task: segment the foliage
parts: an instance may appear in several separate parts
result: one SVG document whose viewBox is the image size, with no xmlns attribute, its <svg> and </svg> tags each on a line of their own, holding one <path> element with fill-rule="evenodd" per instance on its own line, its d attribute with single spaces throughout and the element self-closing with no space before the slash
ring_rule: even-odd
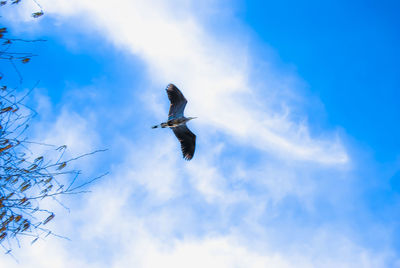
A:
<svg viewBox="0 0 400 268">
<path fill-rule="evenodd" d="M 32 236 L 32 244 L 41 237 L 53 234 L 46 226 L 55 216 L 54 212 L 43 208 L 43 204 L 48 200 L 54 201 L 65 207 L 57 198 L 58 196 L 85 192 L 82 188 L 103 176 L 96 177 L 80 184 L 76 184 L 80 171 L 70 168 L 71 162 L 76 161 L 86 156 L 91 155 L 103 150 L 96 151 L 73 158 L 65 159 L 66 145 L 58 147 L 51 145 L 30 141 L 27 137 L 29 123 L 36 113 L 24 103 L 30 91 L 24 95 L 17 91 L 17 87 L 10 87 L 3 82 L 5 74 L 0 71 L 0 244 L 9 254 L 11 250 L 13 241 L 19 243 L 18 236 Z M 29 64 L 32 58 L 37 55 L 30 53 L 12 51 L 13 45 L 18 42 L 36 42 L 45 40 L 29 40 L 8 38 L 7 28 L 0 26 L 0 60 L 9 61 L 20 78 L 19 85 L 22 85 L 22 76 L 17 66 L 19 64 Z M 32 18 L 39 18 L 45 13 L 41 10 L 32 14 Z M 1 1 L 0 6 L 8 4 L 18 4 L 22 0 L 15 0 L 9 3 Z M 38 151 L 45 152 L 37 155 Z M 37 148 L 32 149 L 33 145 Z"/>
</svg>

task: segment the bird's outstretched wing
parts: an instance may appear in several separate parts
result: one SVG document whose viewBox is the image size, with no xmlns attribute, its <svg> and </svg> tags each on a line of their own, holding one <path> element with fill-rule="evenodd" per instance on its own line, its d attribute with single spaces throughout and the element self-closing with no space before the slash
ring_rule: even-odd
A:
<svg viewBox="0 0 400 268">
<path fill-rule="evenodd" d="M 179 89 L 173 84 L 169 84 L 166 89 L 170 102 L 171 102 L 169 111 L 168 120 L 172 119 L 177 118 L 183 117 L 183 114 L 187 101 Z"/>
<path fill-rule="evenodd" d="M 173 131 L 176 137 L 177 137 L 181 144 L 181 148 L 184 160 L 191 160 L 193 157 L 195 151 L 196 135 L 191 132 L 186 125 L 186 124 L 176 127 L 172 128 Z"/>
</svg>

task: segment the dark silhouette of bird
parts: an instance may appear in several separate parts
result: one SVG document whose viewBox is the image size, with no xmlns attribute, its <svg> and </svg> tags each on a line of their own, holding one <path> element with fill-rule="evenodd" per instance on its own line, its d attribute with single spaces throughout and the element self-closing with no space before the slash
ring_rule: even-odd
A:
<svg viewBox="0 0 400 268">
<path fill-rule="evenodd" d="M 184 160 L 192 160 L 195 150 L 196 135 L 191 132 L 185 123 L 197 117 L 184 117 L 184 110 L 187 103 L 186 99 L 180 90 L 173 84 L 169 84 L 166 89 L 168 97 L 170 101 L 170 106 L 167 123 L 166 121 L 158 125 L 153 126 L 152 128 L 171 128 L 175 135 L 180 142 Z"/>
</svg>

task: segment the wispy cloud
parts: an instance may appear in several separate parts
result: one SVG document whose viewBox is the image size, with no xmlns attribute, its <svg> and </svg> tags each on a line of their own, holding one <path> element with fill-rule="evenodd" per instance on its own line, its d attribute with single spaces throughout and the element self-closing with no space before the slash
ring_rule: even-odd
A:
<svg viewBox="0 0 400 268">
<path fill-rule="evenodd" d="M 135 118 L 138 123 L 155 118 L 164 119 L 166 112 L 158 107 L 166 104 L 166 96 L 162 89 L 169 81 L 181 88 L 189 101 L 186 114 L 200 117 L 192 125 L 198 135 L 197 152 L 193 161 L 185 163 L 180 159 L 179 148 L 174 137 L 143 129 L 134 134 L 104 127 L 104 118 L 108 118 L 107 125 L 115 126 L 105 110 L 92 104 L 90 118 L 70 112 L 64 108 L 48 129 L 49 137 L 68 142 L 77 150 L 89 144 L 89 148 L 105 142 L 112 147 L 107 165 L 111 168 L 110 176 L 93 186 L 93 193 L 83 197 L 79 206 L 74 203 L 73 212 L 68 215 L 61 211 L 57 220 L 53 222 L 55 230 L 72 238 L 72 242 L 52 239 L 29 248 L 20 261 L 42 267 L 155 267 L 159 266 L 192 267 L 383 267 L 391 251 L 372 252 L 353 240 L 352 231 L 343 233 L 335 219 L 328 225 L 324 219 L 314 219 L 315 213 L 334 206 L 330 213 L 349 201 L 342 198 L 351 198 L 352 179 L 344 169 L 350 165 L 351 159 L 338 133 L 327 132 L 320 135 L 312 134 L 303 114 L 295 120 L 288 100 L 276 93 L 281 89 L 297 95 L 297 89 L 279 81 L 280 77 L 267 74 L 268 80 L 256 74 L 256 62 L 270 60 L 266 58 L 258 59 L 251 50 L 251 44 L 239 40 L 242 33 L 232 33 L 226 41 L 205 25 L 208 12 L 196 10 L 193 1 L 115 1 L 41 0 L 46 14 L 61 24 L 74 25 L 76 31 L 99 35 L 108 42 L 140 59 L 146 69 L 148 88 L 140 92 L 142 107 L 113 107 L 104 101 L 100 105 L 108 105 L 126 115 L 128 110 L 142 109 L 153 113 L 145 118 Z M 66 108 L 78 97 L 73 94 L 64 102 Z M 210 0 L 208 8 L 219 10 L 219 5 Z M 8 267 L 17 267 L 11 260 L 3 258 Z M 335 190 L 338 183 L 349 192 Z M 112 139 L 102 140 L 105 130 Z M 90 136 L 96 137 L 94 146 Z"/>
<path fill-rule="evenodd" d="M 187 113 L 199 115 L 201 124 L 218 130 L 258 149 L 274 153 L 282 157 L 331 164 L 346 164 L 349 158 L 339 139 L 333 134 L 331 139 L 311 137 L 307 125 L 291 120 L 289 114 L 275 111 L 269 107 L 256 102 L 258 98 L 255 88 L 268 96 L 270 91 L 276 92 L 276 89 L 271 89 L 272 82 L 264 81 L 262 87 L 259 86 L 260 81 L 252 81 L 252 54 L 241 47 L 248 47 L 248 44 L 238 42 L 233 45 L 224 42 L 209 34 L 202 25 L 202 18 L 183 11 L 188 7 L 190 12 L 191 1 L 186 1 L 166 4 L 161 1 L 121 1 L 112 5 L 105 1 L 93 3 L 78 1 L 67 2 L 59 1 L 45 2 L 44 5 L 49 13 L 71 19 L 78 20 L 97 34 L 104 36 L 108 42 L 114 43 L 117 47 L 125 49 L 142 59 L 148 71 L 149 78 L 154 84 L 150 90 L 157 90 L 172 81 L 184 90 L 191 103 L 187 108 Z"/>
</svg>

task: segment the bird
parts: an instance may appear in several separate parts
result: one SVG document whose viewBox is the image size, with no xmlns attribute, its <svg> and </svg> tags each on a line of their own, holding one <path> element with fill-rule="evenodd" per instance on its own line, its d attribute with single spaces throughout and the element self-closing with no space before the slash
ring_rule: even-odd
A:
<svg viewBox="0 0 400 268">
<path fill-rule="evenodd" d="M 181 145 L 182 154 L 184 159 L 188 161 L 192 159 L 195 151 L 196 135 L 190 131 L 186 124 L 190 120 L 197 118 L 198 117 L 184 117 L 184 110 L 187 103 L 186 99 L 182 93 L 174 84 L 170 83 L 166 88 L 166 90 L 170 103 L 170 105 L 167 122 L 164 122 L 158 125 L 152 126 L 153 129 L 158 128 L 170 128 L 173 132 L 179 141 Z"/>
</svg>

